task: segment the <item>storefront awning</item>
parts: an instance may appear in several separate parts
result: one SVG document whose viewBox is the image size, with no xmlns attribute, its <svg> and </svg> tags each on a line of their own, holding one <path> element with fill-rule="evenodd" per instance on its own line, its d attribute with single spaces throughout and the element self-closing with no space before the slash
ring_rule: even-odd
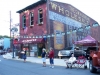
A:
<svg viewBox="0 0 100 75">
<path fill-rule="evenodd" d="M 41 43 L 45 42 L 43 38 L 22 38 L 24 39 L 20 39 L 17 44 L 28 43 Z"/>
</svg>

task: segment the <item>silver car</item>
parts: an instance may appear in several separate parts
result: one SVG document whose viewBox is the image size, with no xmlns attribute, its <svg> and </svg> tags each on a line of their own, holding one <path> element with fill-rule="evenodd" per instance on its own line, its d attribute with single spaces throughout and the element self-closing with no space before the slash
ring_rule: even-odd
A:
<svg viewBox="0 0 100 75">
<path fill-rule="evenodd" d="M 64 50 L 60 50 L 58 53 L 58 56 L 59 58 L 66 57 L 72 56 L 70 55 L 73 53 L 74 49 L 73 47 L 70 47 L 66 48 Z"/>
<path fill-rule="evenodd" d="M 78 50 L 73 47 L 69 47 L 63 50 L 61 50 L 58 52 L 58 56 L 59 58 L 66 57 L 70 57 L 73 53 L 75 57 L 77 57 L 82 55 L 86 56 L 86 52 L 84 50 L 80 49 L 78 49 Z"/>
</svg>

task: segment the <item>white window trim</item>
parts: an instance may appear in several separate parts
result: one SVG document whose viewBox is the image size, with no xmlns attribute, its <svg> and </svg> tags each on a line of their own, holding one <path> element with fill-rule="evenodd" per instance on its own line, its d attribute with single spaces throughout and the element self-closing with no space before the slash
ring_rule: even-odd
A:
<svg viewBox="0 0 100 75">
<path fill-rule="evenodd" d="M 23 15 L 22 18 L 22 28 L 26 27 L 24 25 L 24 16 L 26 20 L 26 15 Z"/>
<path fill-rule="evenodd" d="M 29 24 L 30 28 L 32 26 L 34 26 L 34 13 L 32 12 L 31 11 L 29 17 L 30 17 L 29 21 L 30 25 Z M 33 25 L 31 25 L 31 14 L 33 14 Z"/>
<path fill-rule="evenodd" d="M 39 10 L 41 9 L 42 11 L 42 16 L 43 14 L 43 9 L 40 8 L 38 10 L 38 24 L 43 24 L 43 20 L 41 23 L 40 20 L 41 18 L 39 18 Z M 43 19 L 44 18 L 42 18 L 42 19 Z"/>
</svg>

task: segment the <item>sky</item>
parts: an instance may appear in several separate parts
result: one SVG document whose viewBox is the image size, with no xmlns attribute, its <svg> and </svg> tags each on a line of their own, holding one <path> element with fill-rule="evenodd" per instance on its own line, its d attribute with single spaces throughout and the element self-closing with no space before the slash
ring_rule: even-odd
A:
<svg viewBox="0 0 100 75">
<path fill-rule="evenodd" d="M 19 14 L 15 12 L 17 11 L 24 8 L 25 7 L 38 1 L 40 0 L 0 0 L 0 27 L 1 25 L 0 30 L 0 35 L 6 35 L 10 36 L 10 28 L 9 30 L 10 26 L 10 12 L 11 10 L 12 25 L 19 23 Z M 100 24 L 100 5 L 99 0 L 53 0 L 51 1 L 56 1 L 70 4 L 78 9 L 90 17 L 95 20 Z"/>
</svg>

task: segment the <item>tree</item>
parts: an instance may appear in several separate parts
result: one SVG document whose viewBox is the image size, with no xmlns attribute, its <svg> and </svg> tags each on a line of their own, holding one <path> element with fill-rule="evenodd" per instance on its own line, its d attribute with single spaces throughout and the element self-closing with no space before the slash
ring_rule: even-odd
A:
<svg viewBox="0 0 100 75">
<path fill-rule="evenodd" d="M 2 36 L 4 35 L 0 35 L 0 39 L 3 38 L 10 38 L 10 37 L 6 35 Z"/>
<path fill-rule="evenodd" d="M 9 36 L 5 35 L 2 37 L 9 38 L 11 38 Z"/>
</svg>

